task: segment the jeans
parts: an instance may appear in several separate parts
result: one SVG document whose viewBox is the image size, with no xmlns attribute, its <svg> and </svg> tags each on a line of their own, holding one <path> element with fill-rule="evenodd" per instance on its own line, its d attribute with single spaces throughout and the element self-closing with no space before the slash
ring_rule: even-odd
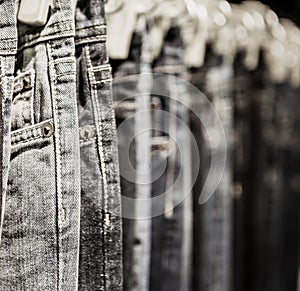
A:
<svg viewBox="0 0 300 291">
<path fill-rule="evenodd" d="M 121 207 L 114 113 L 112 109 L 111 82 L 111 70 L 106 53 L 106 28 L 102 1 L 78 1 L 76 12 L 76 31 L 71 0 L 61 0 L 52 2 L 47 25 L 38 27 L 33 27 L 11 21 L 1 34 L 15 41 L 0 41 L 1 46 L 13 55 L 1 57 L 1 89 L 4 93 L 1 105 L 4 123 L 1 123 L 1 146 L 6 156 L 1 161 L 5 172 L 9 166 L 7 183 L 5 178 L 7 174 L 3 171 L 1 185 L 3 189 L 7 188 L 7 196 L 2 193 L 1 211 L 3 226 L 2 239 L 0 247 L 0 290 L 122 290 Z M 3 5 L 2 15 L 6 26 L 9 17 L 15 15 L 13 3 L 7 3 L 11 6 Z M 18 36 L 13 34 L 18 27 Z M 18 38 L 18 48 L 15 42 Z"/>
<path fill-rule="evenodd" d="M 299 155 L 295 150 L 299 142 L 299 119 L 294 110 L 298 106 L 297 89 L 293 88 L 288 84 L 274 84 L 268 78 L 265 65 L 262 61 L 257 70 L 250 73 L 245 72 L 238 59 L 236 67 L 235 117 L 236 121 L 235 170 L 236 197 L 235 206 L 235 245 L 240 247 L 234 253 L 236 276 L 234 281 L 236 290 L 296 290 L 299 243 L 295 237 L 299 238 L 299 187 L 297 179 Z"/>
<path fill-rule="evenodd" d="M 153 175 L 152 194 L 153 198 L 166 191 L 165 205 L 152 204 L 154 214 L 159 208 L 165 213 L 152 218 L 152 237 L 150 283 L 150 290 L 190 290 L 192 252 L 191 254 L 192 234 L 192 198 L 189 194 L 191 171 L 191 140 L 182 124 L 189 126 L 189 109 L 182 103 L 180 97 L 189 100 L 190 96 L 186 94 L 184 84 L 174 77 L 185 78 L 186 69 L 183 63 L 183 47 L 178 27 L 172 27 L 166 36 L 161 54 L 155 61 L 153 67 L 153 73 L 169 74 L 170 78 L 155 78 L 154 87 L 154 93 L 159 88 L 160 96 L 156 96 L 160 101 L 162 110 L 167 113 L 160 121 L 162 132 L 157 132 L 152 142 L 159 150 L 153 151 Z M 156 167 L 161 165 L 166 164 L 165 172 L 156 180 L 155 178 Z"/>
<path fill-rule="evenodd" d="M 215 109 L 216 113 L 222 124 L 225 136 L 227 146 L 226 153 L 226 162 L 222 178 L 216 190 L 210 199 L 202 205 L 199 205 L 199 191 L 203 186 L 208 174 L 208 170 L 211 166 L 211 156 L 210 152 L 217 156 L 221 155 L 222 149 L 218 142 L 218 137 L 214 135 L 214 131 L 209 128 L 204 128 L 200 121 L 196 116 L 192 115 L 192 129 L 197 140 L 200 151 L 201 160 L 200 165 L 200 172 L 194 188 L 194 273 L 193 284 L 195 290 L 231 290 L 231 253 L 232 198 L 231 194 L 232 180 L 231 138 L 233 123 L 233 108 L 232 83 L 233 75 L 232 64 L 214 53 L 208 47 L 208 50 L 203 68 L 195 68 L 191 69 L 191 83 L 203 92 Z M 215 118 L 211 113 L 206 103 L 200 98 L 196 96 L 194 106 L 200 104 L 201 116 L 206 120 L 210 120 L 210 124 L 216 124 Z M 211 140 L 206 137 L 208 136 L 213 138 Z"/>
<path fill-rule="evenodd" d="M 133 96 L 137 93 L 136 83 L 127 82 L 118 84 L 120 80 L 127 76 L 137 75 L 140 71 L 141 46 L 142 40 L 142 36 L 139 32 L 133 35 L 128 58 L 127 60 L 117 60 L 111 59 L 110 62 L 112 66 L 114 80 L 113 95 L 115 104 L 116 118 L 118 130 L 118 143 L 121 174 L 128 171 L 128 160 L 134 169 L 136 166 L 136 140 L 131 140 L 135 133 L 135 119 L 130 117 L 137 111 L 137 105 Z M 138 241 L 136 237 L 136 229 L 135 227 L 136 221 L 128 218 L 123 218 L 123 246 L 124 282 L 123 286 L 125 291 L 130 291 L 137 287 L 141 278 L 138 278 L 135 272 L 136 267 L 138 264 L 135 258 L 135 252 L 134 248 Z M 122 195 L 130 198 L 135 199 L 136 195 L 136 177 L 134 172 L 132 172 L 133 176 L 127 179 L 121 175 L 121 183 Z M 125 120 L 130 125 L 126 127 L 126 130 L 120 130 L 120 127 Z M 129 211 L 135 212 L 135 206 Z M 126 147 L 130 144 L 129 151 Z"/>
<path fill-rule="evenodd" d="M 252 85 L 249 77 L 249 73 L 242 64 L 242 55 L 238 55 L 234 63 L 233 95 L 234 101 L 234 115 L 233 156 L 234 154 L 233 165 L 234 170 L 233 177 L 233 193 L 234 197 L 233 230 L 234 235 L 233 238 L 233 286 L 234 290 L 245 290 L 246 278 L 248 277 L 246 268 L 248 264 L 248 247 L 247 240 L 249 239 L 248 234 L 248 230 L 245 226 L 247 225 L 249 218 L 249 212 L 251 205 L 252 192 L 249 187 L 250 187 L 251 162 L 252 154 L 250 153 L 252 136 L 251 119 L 253 107 L 250 96 L 247 92 Z"/>
<path fill-rule="evenodd" d="M 75 38 L 77 65 L 77 102 L 79 118 L 80 145 L 81 195 L 80 236 L 79 271 L 79 290 L 122 290 L 122 275 L 121 206 L 117 146 L 116 141 L 115 118 L 113 109 L 111 89 L 112 81 L 112 74 L 106 51 L 106 25 L 104 11 L 104 1 L 79 1 L 77 5 L 76 18 L 76 34 Z"/>
<path fill-rule="evenodd" d="M 10 146 L 11 151 L 5 205 L 2 239 L 0 247 L 0 290 L 77 290 L 78 269 L 80 194 L 79 133 L 75 93 L 76 72 L 73 17 L 70 1 L 54 1 L 49 20 L 46 26 L 34 28 L 18 23 L 18 48 L 14 73 L 13 90 L 10 118 L 11 125 Z"/>
<path fill-rule="evenodd" d="M 115 79 L 114 90 L 115 102 L 127 99 L 116 106 L 116 115 L 118 123 L 118 137 L 119 142 L 122 192 L 124 196 L 138 199 L 144 197 L 151 191 L 152 198 L 161 194 L 166 189 L 171 189 L 176 179 L 180 181 L 174 189 L 170 191 L 169 200 L 159 205 L 146 201 L 142 208 L 136 203 L 130 210 L 135 213 L 152 214 L 159 212 L 164 214 L 166 206 L 173 204 L 177 206 L 172 215 L 163 214 L 156 217 L 134 220 L 124 219 L 124 290 L 188 290 L 190 275 L 189 269 L 191 258 L 190 250 L 191 236 L 191 219 L 192 213 L 191 200 L 187 199 L 182 203 L 177 205 L 185 192 L 188 183 L 190 159 L 189 153 L 188 139 L 183 135 L 177 136 L 176 129 L 179 125 L 169 117 L 165 118 L 159 109 L 177 116 L 188 125 L 188 118 L 187 109 L 180 102 L 178 94 L 183 89 L 171 78 L 165 83 L 166 78 L 153 80 L 153 88 L 147 88 L 144 92 L 160 92 L 163 96 L 156 95 L 137 97 L 140 92 L 138 87 L 144 85 L 148 87 L 150 83 L 142 84 L 143 76 L 132 76 L 141 73 L 147 65 L 143 61 L 141 48 L 142 37 L 139 33 L 134 35 L 128 59 L 124 61 L 111 60 Z M 160 58 L 154 62 L 153 71 L 159 73 L 168 73 L 174 76 L 180 74 L 184 66 L 182 62 L 182 51 L 179 31 L 175 29 L 167 36 L 165 49 Z M 148 172 L 145 176 L 139 173 L 146 169 L 147 155 L 144 151 L 148 150 L 151 145 L 152 183 L 143 183 L 144 179 L 150 179 Z M 139 110 L 146 109 L 147 102 L 151 104 L 151 114 L 150 123 L 153 127 L 150 133 L 144 134 L 143 128 L 147 129 L 149 125 L 149 116 L 139 116 Z M 172 139 L 177 139 L 181 147 L 185 144 L 186 151 L 180 156 L 178 146 L 173 146 Z M 132 166 L 137 170 L 131 178 L 126 177 L 128 170 Z M 157 177 L 156 169 L 161 170 L 161 166 L 167 166 L 161 176 Z M 135 138 L 127 151 L 126 146 L 130 141 L 130 137 Z M 132 165 L 128 165 L 127 156 L 130 156 Z M 126 132 L 122 127 L 123 122 L 127 123 Z M 181 166 L 183 170 L 183 176 L 178 174 Z M 128 76 L 127 82 L 122 82 L 122 78 Z M 142 152 L 144 159 L 140 159 Z M 146 149 L 141 151 L 141 146 Z M 180 163 L 181 158 L 185 163 Z M 172 148 L 168 147 L 172 142 Z M 174 50 L 172 44 L 176 45 Z M 140 134 L 135 137 L 136 133 Z"/>
<path fill-rule="evenodd" d="M 9 160 L 10 154 L 10 126 L 11 106 L 14 80 L 13 79 L 15 55 L 17 48 L 17 33 L 15 20 L 13 17 L 15 14 L 15 6 L 13 1 L 6 1 L 0 4 L 0 9 L 4 15 L 8 17 L 1 17 L 1 26 L 0 33 L 2 38 L 0 44 L 0 95 L 1 99 L 0 106 L 1 111 L 0 126 L 0 163 L 1 161 L 0 169 L 1 173 L 0 188 L 0 243 L 3 225 L 4 211 L 5 207 L 8 173 Z"/>
</svg>

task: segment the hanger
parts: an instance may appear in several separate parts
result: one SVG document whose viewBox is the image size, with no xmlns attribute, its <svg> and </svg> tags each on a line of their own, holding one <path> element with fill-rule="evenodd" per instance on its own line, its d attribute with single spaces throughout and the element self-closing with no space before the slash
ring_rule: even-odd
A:
<svg viewBox="0 0 300 291">
<path fill-rule="evenodd" d="M 213 51 L 217 54 L 221 55 L 229 61 L 233 61 L 237 52 L 244 50 L 247 45 L 249 34 L 245 25 L 245 22 L 250 28 L 254 26 L 254 21 L 250 14 L 245 12 L 241 9 L 240 5 L 235 4 L 231 4 L 231 13 L 226 20 L 219 17 L 217 13 L 213 19 L 214 24 L 211 24 L 212 36 L 210 37 L 210 41 Z"/>
<path fill-rule="evenodd" d="M 250 28 L 246 26 L 248 30 L 248 43 L 245 49 L 245 56 L 244 63 L 247 69 L 251 71 L 256 69 L 258 65 L 259 61 L 260 54 L 262 47 L 266 40 L 267 34 L 267 26 L 265 18 L 270 8 L 260 2 L 256 1 L 245 1 L 241 3 L 241 8 L 246 12 L 250 14 L 253 20 L 254 26 Z"/>
<path fill-rule="evenodd" d="M 125 2 L 124 0 L 107 0 L 109 1 L 105 1 L 105 10 L 106 14 L 111 14 L 116 12 L 121 9 Z"/>
<path fill-rule="evenodd" d="M 185 0 L 170 0 L 166 1 L 162 0 L 157 3 L 157 4 L 153 10 L 149 15 L 148 19 L 150 24 L 149 33 L 149 38 L 151 46 L 150 49 L 153 60 L 158 57 L 162 49 L 165 36 L 169 30 L 177 21 L 181 19 L 186 11 L 186 4 Z"/>
<path fill-rule="evenodd" d="M 203 64 L 205 59 L 207 38 L 208 38 L 208 22 L 209 22 L 207 9 L 204 5 L 197 3 L 193 0 L 186 0 L 187 13 L 185 19 L 184 18 L 180 27 L 181 34 L 184 44 L 184 62 L 187 67 L 201 67 Z"/>
<path fill-rule="evenodd" d="M 229 28 L 228 23 L 231 17 L 232 13 L 232 8 L 228 1 L 220 0 L 195 0 L 199 8 L 197 9 L 203 10 L 203 6 L 206 10 L 206 16 L 204 19 L 203 15 L 199 15 L 200 20 L 202 20 L 202 26 L 205 28 L 204 32 L 203 30 L 199 33 L 205 36 L 201 43 L 201 51 L 204 52 L 202 57 L 204 61 L 206 47 L 209 43 L 215 52 L 224 56 L 232 56 L 232 49 L 228 45 L 233 43 L 233 36 L 232 31 L 227 29 Z M 224 45 L 228 48 L 224 50 Z"/>
<path fill-rule="evenodd" d="M 230 18 L 232 13 L 232 9 L 230 4 L 226 1 L 222 0 L 197 0 L 199 4 L 206 5 L 204 6 L 208 8 L 207 9 L 209 17 L 209 29 L 208 42 L 212 44 L 215 40 L 217 36 L 217 34 L 220 28 L 224 27 L 228 21 L 228 18 Z"/>
<path fill-rule="evenodd" d="M 18 16 L 17 17 L 19 22 L 33 26 L 42 26 L 46 24 L 48 19 L 48 15 L 51 4 L 51 0 L 21 0 L 18 12 Z M 77 0 L 72 0 L 73 8 L 74 13 L 75 13 L 76 3 L 77 5 Z"/>
<path fill-rule="evenodd" d="M 286 49 L 285 44 L 288 40 L 286 31 L 280 22 L 273 24 L 268 35 L 266 41 L 263 46 L 264 59 L 267 66 L 268 73 L 271 80 L 276 83 L 281 83 L 285 82 L 288 78 L 289 74 L 289 69 L 286 62 Z"/>
<path fill-rule="evenodd" d="M 288 66 L 289 72 L 290 82 L 293 87 L 298 88 L 300 87 L 300 31 L 299 29 L 291 20 L 283 18 L 284 19 L 280 19 L 280 22 L 284 28 L 285 29 L 288 41 L 287 40 L 284 44 L 286 52 L 286 57 L 285 57 L 287 68 Z"/>
<path fill-rule="evenodd" d="M 271 80 L 277 83 L 281 83 L 288 79 L 294 87 L 300 87 L 300 42 L 297 40 L 300 39 L 300 31 L 292 21 L 285 19 L 279 19 L 274 11 L 272 11 L 270 7 L 257 1 L 245 1 L 240 5 L 251 14 L 255 21 L 256 28 L 250 39 L 249 44 L 246 49 L 246 54 L 245 63 L 247 68 L 251 70 L 256 69 L 258 62 L 260 49 L 263 49 L 266 64 Z"/>
<path fill-rule="evenodd" d="M 157 4 L 158 0 L 154 0 L 150 1 L 146 0 L 109 0 L 105 5 L 106 10 L 107 30 L 107 48 L 109 57 L 113 59 L 127 59 L 129 53 L 132 37 L 134 32 L 138 29 L 140 29 L 141 20 L 143 21 L 142 17 L 149 14 L 153 10 Z"/>
<path fill-rule="evenodd" d="M 125 1 L 121 0 L 114 0 L 112 1 L 108 1 L 105 5 L 106 11 L 107 33 L 107 49 L 109 57 L 113 59 L 127 59 L 134 30 L 137 16 L 134 8 L 135 4 L 135 0 L 129 0 Z M 108 9 L 112 7 L 119 7 L 117 9 Z"/>
</svg>

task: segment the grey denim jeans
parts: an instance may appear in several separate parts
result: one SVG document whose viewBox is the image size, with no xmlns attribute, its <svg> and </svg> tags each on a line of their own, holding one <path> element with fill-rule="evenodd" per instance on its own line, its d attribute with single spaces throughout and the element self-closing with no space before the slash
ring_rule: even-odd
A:
<svg viewBox="0 0 300 291">
<path fill-rule="evenodd" d="M 53 1 L 48 23 L 43 27 L 34 28 L 18 23 L 18 50 L 15 57 L 16 65 L 14 72 L 13 93 L 11 100 L 11 110 L 6 112 L 6 122 L 10 120 L 11 132 L 7 132 L 7 124 L 5 131 L 5 139 L 10 133 L 10 145 L 4 145 L 11 150 L 7 188 L 7 194 L 5 201 L 2 239 L 0 247 L 0 290 L 76 290 L 78 281 L 79 226 L 80 200 L 79 133 L 75 94 L 76 68 L 74 52 L 74 22 L 70 0 Z M 6 20 L 15 11 L 5 8 L 1 13 L 1 19 Z"/>
<path fill-rule="evenodd" d="M 78 1 L 76 18 L 76 32 L 71 0 L 55 0 L 52 4 L 47 24 L 39 27 L 33 27 L 14 22 L 14 4 L 9 1 L 1 4 L 0 19 L 4 21 L 0 31 L 1 35 L 10 39 L 0 39 L 2 117 L 1 122 L 1 154 L 2 170 L 1 189 L 7 188 L 7 195 L 2 190 L 1 201 L 1 230 L 3 222 L 3 230 L 0 248 L 0 290 L 122 290 L 122 263 L 120 198 L 119 179 L 114 114 L 112 110 L 111 83 L 111 71 L 105 48 L 106 32 L 103 1 Z"/>
<path fill-rule="evenodd" d="M 124 85 L 121 80 L 127 76 L 134 76 L 140 73 L 142 35 L 139 33 L 134 33 L 132 40 L 129 55 L 127 60 L 110 60 L 112 66 L 114 79 L 113 93 L 114 101 L 116 105 L 116 118 L 118 129 L 129 117 L 130 126 L 128 126 L 126 131 L 122 130 L 118 130 L 118 143 L 121 174 L 123 169 L 123 171 L 127 171 L 128 164 L 126 162 L 127 155 L 134 168 L 136 167 L 136 141 L 129 139 L 135 134 L 134 118 L 130 118 L 137 111 L 137 104 L 134 97 L 137 93 L 136 82 L 133 86 L 128 80 L 128 87 L 126 81 Z M 124 282 L 123 286 L 125 291 L 130 291 L 135 289 L 139 284 L 135 270 L 137 263 L 134 258 L 135 254 L 134 248 L 138 242 L 135 231 L 136 229 L 136 220 L 127 218 L 123 218 L 123 246 Z M 136 176 L 135 172 L 131 180 L 121 176 L 121 185 L 122 195 L 133 199 L 136 198 Z M 131 143 L 128 153 L 126 146 Z M 134 206 L 131 211 L 135 211 Z M 125 157 L 122 153 L 125 153 Z"/>
<path fill-rule="evenodd" d="M 10 151 L 10 127 L 11 105 L 13 89 L 13 82 L 14 64 L 17 47 L 17 34 L 16 23 L 14 18 L 15 12 L 15 8 L 14 1 L 6 1 L 0 4 L 0 11 L 2 11 L 3 16 L 0 20 L 1 24 L 0 33 L 1 37 L 0 44 L 0 95 L 1 99 L 0 106 L 1 111 L 0 124 L 0 163 L 1 161 L 0 169 L 1 173 L 0 188 L 0 243 L 3 225 L 4 211 L 6 199 L 7 182 Z"/>
<path fill-rule="evenodd" d="M 106 51 L 106 26 L 104 10 L 104 0 L 96 1 L 78 1 L 76 15 L 76 38 L 75 36 L 77 67 L 77 102 L 79 115 L 81 179 L 80 249 L 79 260 L 79 290 L 105 290 L 113 291 L 122 290 L 122 262 L 121 201 L 119 181 L 119 174 L 114 111 L 112 101 L 112 74 Z"/>
</svg>

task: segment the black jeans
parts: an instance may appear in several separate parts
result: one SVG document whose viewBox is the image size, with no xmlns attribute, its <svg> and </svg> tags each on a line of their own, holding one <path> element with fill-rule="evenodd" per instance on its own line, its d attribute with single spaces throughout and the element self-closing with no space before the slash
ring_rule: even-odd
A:
<svg viewBox="0 0 300 291">
<path fill-rule="evenodd" d="M 296 90 L 287 84 L 275 85 L 268 79 L 263 61 L 255 72 L 248 72 L 244 69 L 239 56 L 235 64 L 235 163 L 234 178 L 235 182 L 234 243 L 234 290 L 257 290 L 261 291 L 274 290 L 296 290 L 299 252 L 299 185 L 296 181 L 299 170 L 299 153 L 296 152 L 296 148 L 299 143 L 299 119 L 294 109 L 299 106 Z"/>
</svg>

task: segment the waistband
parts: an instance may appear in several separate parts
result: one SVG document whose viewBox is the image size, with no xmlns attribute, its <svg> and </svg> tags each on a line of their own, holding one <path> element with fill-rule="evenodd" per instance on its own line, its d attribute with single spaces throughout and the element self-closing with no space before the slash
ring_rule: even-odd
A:
<svg viewBox="0 0 300 291">
<path fill-rule="evenodd" d="M 49 19 L 46 25 L 42 27 L 32 27 L 18 22 L 18 48 L 21 50 L 27 47 L 35 45 L 38 43 L 54 39 L 65 37 L 75 37 L 75 41 L 77 45 L 93 42 L 102 41 L 106 41 L 106 25 L 104 7 L 104 0 L 79 0 L 77 4 L 75 15 L 74 16 L 71 0 L 52 0 Z"/>
<path fill-rule="evenodd" d="M 6 0 L 4 1 L 0 1 L 0 55 L 13 55 L 16 53 L 17 47 L 17 38 L 16 19 L 15 14 L 16 5 L 15 0 Z"/>
<path fill-rule="evenodd" d="M 79 0 L 77 4 L 76 15 L 75 14 L 76 28 L 75 43 L 78 45 L 90 43 L 100 41 L 106 41 L 106 33 L 107 35 L 106 23 L 104 7 L 104 0 Z"/>
</svg>

